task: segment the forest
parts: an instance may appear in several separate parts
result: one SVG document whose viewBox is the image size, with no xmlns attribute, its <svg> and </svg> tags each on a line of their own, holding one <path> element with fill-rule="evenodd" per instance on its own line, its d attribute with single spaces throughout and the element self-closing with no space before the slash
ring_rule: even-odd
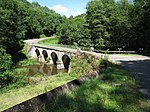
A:
<svg viewBox="0 0 150 112">
<path fill-rule="evenodd" d="M 129 2 L 128 0 L 121 0 L 116 2 L 115 0 L 93 0 L 89 1 L 86 7 L 86 13 L 75 17 L 71 16 L 68 18 L 59 14 L 45 6 L 42 6 L 36 2 L 29 3 L 27 0 L 0 0 L 0 66 L 0 88 L 12 82 L 13 80 L 12 69 L 19 60 L 23 59 L 21 52 L 23 48 L 24 44 L 23 40 L 36 38 L 49 37 L 56 34 L 59 38 L 59 43 L 61 44 L 72 45 L 80 47 L 92 47 L 96 50 L 117 50 L 118 48 L 122 48 L 122 50 L 134 50 L 138 51 L 140 47 L 146 52 L 150 52 L 150 0 L 134 0 Z"/>
</svg>

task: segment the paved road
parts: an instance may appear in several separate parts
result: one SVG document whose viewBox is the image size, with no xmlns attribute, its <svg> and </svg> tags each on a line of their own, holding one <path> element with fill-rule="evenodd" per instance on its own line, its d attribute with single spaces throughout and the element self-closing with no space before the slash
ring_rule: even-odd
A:
<svg viewBox="0 0 150 112">
<path fill-rule="evenodd" d="M 114 55 L 110 55 L 109 57 L 111 61 L 115 62 L 119 64 L 129 71 L 135 74 L 135 77 L 139 80 L 141 87 L 139 89 L 145 96 L 146 94 L 146 96 L 148 100 L 149 105 L 150 107 L 150 57 L 142 56 L 128 56 Z"/>
<path fill-rule="evenodd" d="M 47 38 L 34 39 L 29 39 L 24 41 L 25 43 L 34 44 L 38 43 L 38 42 L 49 38 L 53 38 L 51 37 L 45 37 Z"/>
</svg>

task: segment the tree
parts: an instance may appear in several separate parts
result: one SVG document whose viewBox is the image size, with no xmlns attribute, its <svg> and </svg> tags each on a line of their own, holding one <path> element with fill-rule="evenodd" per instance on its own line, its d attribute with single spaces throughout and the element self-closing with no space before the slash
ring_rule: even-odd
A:
<svg viewBox="0 0 150 112">
<path fill-rule="evenodd" d="M 108 32 L 109 30 L 109 22 L 110 22 L 109 18 L 111 15 L 109 12 L 109 6 L 105 4 L 110 3 L 109 0 L 94 0 L 90 1 L 87 5 L 86 20 L 87 26 L 90 32 L 90 37 L 92 41 L 91 45 L 96 49 L 101 49 L 105 47 L 108 43 L 109 37 L 110 37 L 110 33 Z"/>
<path fill-rule="evenodd" d="M 22 41 L 24 37 L 24 26 L 21 25 L 21 16 L 19 16 L 19 15 L 21 11 L 19 10 L 18 9 L 19 6 L 16 1 L 10 0 L 4 1 L 6 0 L 1 0 L 0 3 L 0 45 L 2 45 L 4 49 L 5 48 L 7 53 L 13 56 L 14 55 L 22 49 L 23 45 L 23 41 Z"/>
<path fill-rule="evenodd" d="M 133 48 L 133 43 L 132 43 L 134 39 L 133 37 L 132 39 L 131 32 L 132 26 L 130 16 L 131 13 L 129 12 L 132 12 L 132 4 L 129 3 L 128 0 L 121 0 L 117 2 L 114 5 L 113 9 L 113 13 L 110 19 L 111 31 L 110 30 L 111 35 L 110 44 L 111 42 L 110 47 L 110 49 L 116 50 L 116 49 L 121 47 L 122 48 L 127 49 L 125 50 Z"/>
<path fill-rule="evenodd" d="M 79 16 L 74 18 L 72 17 L 68 19 L 66 19 L 66 21 L 59 26 L 57 30 L 57 33 L 60 37 L 59 43 L 63 44 L 72 45 L 85 47 L 89 47 L 90 46 L 90 42 L 91 42 L 88 30 L 84 24 L 85 24 L 85 16 L 83 15 Z"/>
</svg>

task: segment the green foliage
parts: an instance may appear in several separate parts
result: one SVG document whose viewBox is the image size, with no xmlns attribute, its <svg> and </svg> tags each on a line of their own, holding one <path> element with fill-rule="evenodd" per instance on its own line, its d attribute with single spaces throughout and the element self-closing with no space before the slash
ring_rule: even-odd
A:
<svg viewBox="0 0 150 112">
<path fill-rule="evenodd" d="M 40 41 L 39 44 L 44 44 L 49 45 L 54 44 L 58 44 L 59 40 L 59 38 L 54 36 L 54 37 Z"/>
<path fill-rule="evenodd" d="M 0 88 L 1 88 L 9 84 L 10 83 L 12 83 L 13 79 L 12 73 L 11 70 L 12 61 L 11 60 L 11 56 L 7 54 L 6 54 L 5 50 L 1 47 L 0 48 L 0 66 L 1 64 L 0 69 Z"/>
<path fill-rule="evenodd" d="M 28 58 L 26 59 L 25 59 L 21 61 L 16 65 L 18 66 L 26 66 L 33 65 L 38 63 L 36 59 Z"/>
<path fill-rule="evenodd" d="M 14 77 L 12 76 L 12 72 L 7 70 L 7 71 L 2 72 L 4 73 L 0 73 L 0 89 L 6 86 L 7 86 L 13 82 Z"/>
<path fill-rule="evenodd" d="M 110 65 L 104 72 L 100 78 L 86 81 L 84 84 L 72 91 L 69 91 L 65 94 L 58 97 L 57 98 L 46 105 L 45 112 L 82 112 L 101 112 L 99 111 L 106 112 L 124 112 L 122 111 L 129 112 L 143 112 L 147 111 L 148 107 L 147 103 L 143 96 L 138 92 L 135 80 L 134 79 L 127 71 L 123 70 L 120 68 Z"/>
<path fill-rule="evenodd" d="M 134 36 L 136 37 L 136 43 L 139 48 L 144 48 L 144 50 L 149 52 L 150 44 L 150 37 L 149 39 L 150 31 L 150 1 L 148 0 L 134 0 L 135 8 L 134 6 L 133 14 L 135 17 L 133 19 L 133 26 L 136 30 L 136 32 L 134 32 Z"/>
<path fill-rule="evenodd" d="M 11 61 L 11 57 L 8 53 L 7 55 L 5 49 L 3 49 L 0 45 L 0 66 L 1 64 L 0 69 L 0 73 L 4 72 L 4 71 L 12 69 L 11 68 L 12 62 Z"/>
<path fill-rule="evenodd" d="M 2 45 L 4 49 L 5 48 L 7 53 L 13 56 L 14 55 L 20 50 L 22 49 L 23 45 L 22 39 L 24 38 L 24 26 L 21 25 L 21 22 L 23 17 L 21 15 L 20 17 L 21 10 L 19 10 L 19 3 L 18 5 L 16 1 L 8 0 L 9 1 L 1 0 L 0 3 L 0 45 Z"/>
<path fill-rule="evenodd" d="M 37 96 L 51 90 L 56 88 L 81 76 L 85 75 L 98 67 L 99 63 L 100 60 L 94 59 L 90 56 L 88 56 L 87 61 L 84 57 L 80 57 L 73 57 L 73 59 L 71 61 L 71 71 L 68 73 L 61 73 L 54 75 L 49 75 L 39 74 L 39 73 L 32 76 L 28 75 L 29 67 L 28 69 L 27 65 L 32 65 L 29 63 L 33 61 L 31 59 L 22 61 L 18 64 L 18 67 L 16 67 L 12 70 L 13 72 L 12 74 L 13 78 L 13 82 L 8 85 L 4 85 L 6 86 L 2 88 L 0 88 L 0 99 L 4 99 L 2 100 L 0 100 L 0 111 L 2 111 L 14 106 L 20 102 L 23 102 L 27 100 Z M 3 103 L 3 102 L 7 102 L 8 103 Z M 15 99 L 15 101 L 13 100 L 11 99 Z"/>
<path fill-rule="evenodd" d="M 90 46 L 90 40 L 91 42 L 89 34 L 88 29 L 87 29 L 84 27 L 85 19 L 84 15 L 79 16 L 74 18 L 70 18 L 60 25 L 57 30 L 57 35 L 59 35 L 60 36 L 59 41 L 60 44 L 74 45 L 79 46 L 86 47 Z"/>
<path fill-rule="evenodd" d="M 110 47 L 113 49 L 117 50 L 117 48 L 122 48 L 124 50 L 136 50 L 133 48 L 135 48 L 134 46 L 135 42 L 134 44 L 135 40 L 134 42 L 135 37 L 132 37 L 131 30 L 133 29 L 131 19 L 133 18 L 130 18 L 133 7 L 133 4 L 129 3 L 128 0 L 122 0 L 119 2 L 117 2 L 114 8 L 113 14 L 111 18 L 111 25 L 112 29 L 111 34 L 112 34 Z"/>
<path fill-rule="evenodd" d="M 70 45 L 80 46 L 87 47 L 94 47 L 94 49 L 99 50 L 104 49 L 117 50 L 117 48 L 122 48 L 122 50 L 139 50 L 139 48 L 144 48 L 145 51 L 149 52 L 150 44 L 150 37 L 149 39 L 150 31 L 149 23 L 150 19 L 150 12 L 150 4 L 149 0 L 135 0 L 132 2 L 127 1 L 129 0 L 121 0 L 117 1 L 113 0 L 93 0 L 88 2 L 86 9 L 87 9 L 86 14 L 81 15 L 73 18 L 73 17 L 68 18 L 58 29 L 58 34 L 60 37 L 60 43 Z"/>
<path fill-rule="evenodd" d="M 108 32 L 110 28 L 109 27 L 109 23 L 110 19 L 109 19 L 111 15 L 109 11 L 110 7 L 109 9 L 110 3 L 114 0 L 92 0 L 94 1 L 90 1 L 87 5 L 86 20 L 87 26 L 90 32 L 90 36 L 92 41 L 92 46 L 96 49 L 101 49 L 105 47 L 107 45 L 109 37 L 110 37 L 110 33 Z"/>
<path fill-rule="evenodd" d="M 46 7 L 40 6 L 38 3 L 34 2 L 31 4 L 25 0 L 0 0 L 0 45 L 2 45 L 4 49 L 5 48 L 7 53 L 13 56 L 23 48 L 23 40 L 26 39 L 33 38 L 37 38 L 41 35 L 44 34 L 42 35 L 50 36 L 56 33 L 56 30 L 60 23 L 62 23 L 64 17 L 62 17 L 58 14 Z"/>
<path fill-rule="evenodd" d="M 38 61 L 31 59 L 26 59 L 22 61 L 19 62 L 17 66 L 22 67 L 20 68 L 16 68 L 14 67 L 13 69 L 12 64 L 11 57 L 8 53 L 7 55 L 5 51 L 1 46 L 0 49 L 0 66 L 1 64 L 0 69 L 0 88 L 4 88 L 8 87 L 9 89 L 13 87 L 21 87 L 25 85 L 26 84 L 27 84 L 26 76 L 28 72 L 28 68 L 25 67 L 31 65 L 38 63 L 36 62 Z"/>
<path fill-rule="evenodd" d="M 0 0 L 0 65 L 1 63 L 0 70 L 0 83 L 2 86 L 9 85 L 14 79 L 16 77 L 10 74 L 13 74 L 12 67 L 12 65 L 16 65 L 19 61 L 24 59 L 27 57 L 22 53 L 21 49 L 22 50 L 24 45 L 23 40 L 25 39 L 42 37 L 46 35 L 46 36 L 50 36 L 57 32 L 56 31 L 56 30 L 59 25 L 63 21 L 64 17 L 62 17 L 58 14 L 51 10 L 47 7 L 40 6 L 37 2 L 30 3 L 26 0 Z M 30 62 L 25 63 L 26 65 L 31 64 Z M 25 49 L 23 52 L 25 53 Z"/>
<path fill-rule="evenodd" d="M 39 36 L 41 37 L 39 38 L 45 38 L 47 37 L 43 34 Z"/>
</svg>

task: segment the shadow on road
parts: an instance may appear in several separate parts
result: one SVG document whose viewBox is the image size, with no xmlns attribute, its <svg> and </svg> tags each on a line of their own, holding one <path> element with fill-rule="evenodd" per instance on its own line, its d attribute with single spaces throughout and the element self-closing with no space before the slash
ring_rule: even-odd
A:
<svg viewBox="0 0 150 112">
<path fill-rule="evenodd" d="M 147 60 L 142 60 L 126 61 L 118 60 L 121 66 L 122 66 L 127 70 L 134 74 L 135 75 L 135 79 L 136 77 L 139 81 L 140 85 L 139 90 L 145 95 L 146 95 L 147 98 L 148 96 L 149 103 L 150 105 L 150 59 L 145 59 Z"/>
</svg>

